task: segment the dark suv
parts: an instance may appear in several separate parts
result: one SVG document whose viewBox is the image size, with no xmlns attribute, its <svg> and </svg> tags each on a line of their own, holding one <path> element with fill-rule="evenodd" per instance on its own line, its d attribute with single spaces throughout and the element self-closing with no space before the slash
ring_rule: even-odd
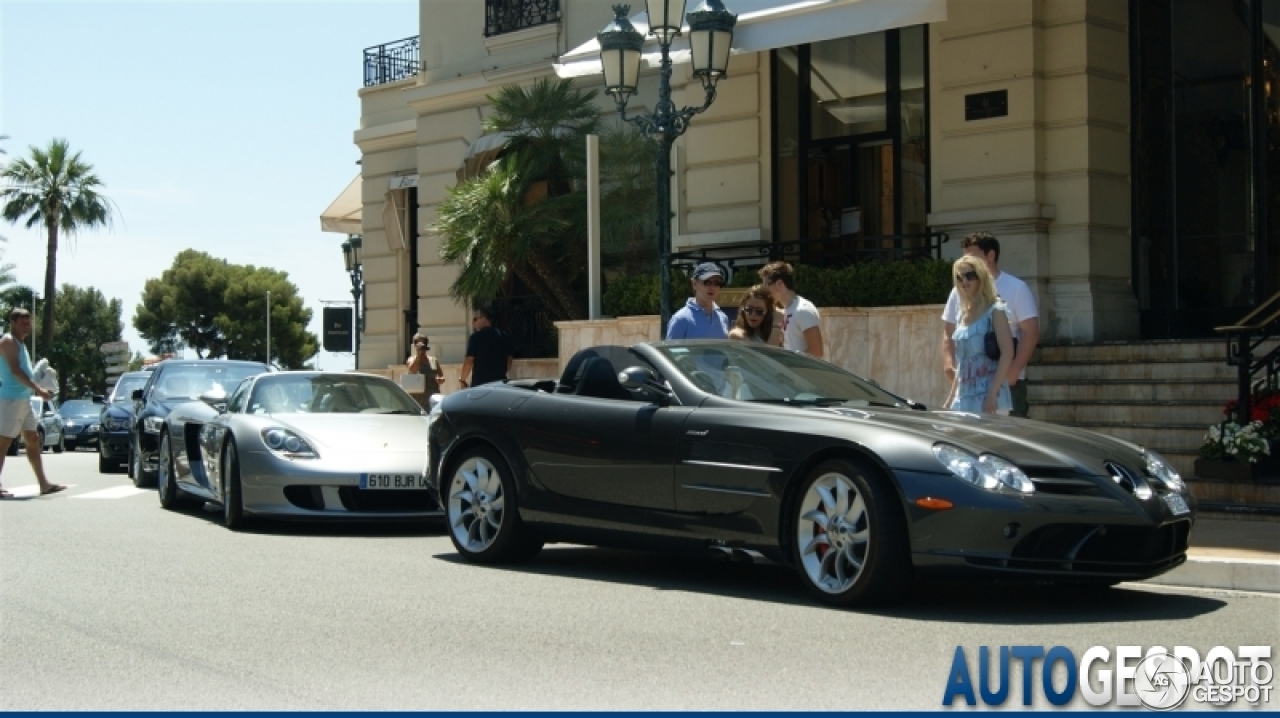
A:
<svg viewBox="0 0 1280 718">
<path fill-rule="evenodd" d="M 129 475 L 139 487 L 154 485 L 158 468 L 159 440 L 170 411 L 179 404 L 199 400 L 201 396 L 213 393 L 229 394 L 243 379 L 272 370 L 266 363 L 226 360 L 171 360 L 162 361 L 152 370 L 145 386 L 133 392 L 134 417 L 130 427 Z"/>
</svg>

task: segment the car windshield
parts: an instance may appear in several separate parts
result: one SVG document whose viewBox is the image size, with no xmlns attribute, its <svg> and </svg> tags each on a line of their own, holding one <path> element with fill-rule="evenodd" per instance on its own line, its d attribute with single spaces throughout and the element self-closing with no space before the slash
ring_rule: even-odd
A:
<svg viewBox="0 0 1280 718">
<path fill-rule="evenodd" d="M 59 412 L 64 418 L 97 418 L 101 412 L 102 404 L 97 404 L 90 400 L 70 400 L 60 405 Z"/>
<path fill-rule="evenodd" d="M 207 393 L 218 392 L 226 394 L 244 379 L 266 371 L 266 367 L 261 365 L 236 365 L 215 361 L 210 361 L 201 365 L 181 365 L 169 368 L 156 378 L 156 385 L 153 391 L 152 398 L 160 400 L 185 398 L 196 399 Z"/>
<path fill-rule="evenodd" d="M 336 375 L 283 375 L 259 378 L 255 383 L 250 399 L 244 409 L 246 413 L 272 414 L 289 413 L 364 413 L 421 415 L 423 411 L 419 405 L 392 381 L 376 376 L 352 374 Z"/>
<path fill-rule="evenodd" d="M 717 342 L 719 343 L 661 344 L 654 346 L 669 358 L 690 381 L 706 392 L 744 401 L 823 406 L 853 406 L 905 407 L 904 400 L 870 383 L 831 364 L 797 352 L 742 342 Z"/>
<path fill-rule="evenodd" d="M 113 403 L 131 400 L 133 391 L 144 388 L 150 374 L 141 374 L 132 376 L 126 375 L 120 377 L 112 391 L 110 401 Z"/>
</svg>

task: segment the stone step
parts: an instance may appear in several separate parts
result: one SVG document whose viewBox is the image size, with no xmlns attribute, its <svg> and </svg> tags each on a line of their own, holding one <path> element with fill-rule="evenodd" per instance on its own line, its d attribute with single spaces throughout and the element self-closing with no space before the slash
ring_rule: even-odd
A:
<svg viewBox="0 0 1280 718">
<path fill-rule="evenodd" d="M 1162 451 L 1156 450 L 1182 477 L 1190 477 L 1194 475 L 1194 465 L 1195 459 L 1199 456 L 1198 451 L 1193 452 L 1175 451 Z"/>
<path fill-rule="evenodd" d="M 1226 343 L 1224 339 L 1193 341 L 1184 340 L 1162 341 L 1149 341 L 1137 343 L 1121 342 L 1108 342 L 1095 344 L 1039 346 L 1032 361 L 1032 366 L 1042 362 L 1052 363 L 1117 361 L 1136 362 L 1182 360 L 1226 361 Z"/>
<path fill-rule="evenodd" d="M 1043 402 L 1031 405 L 1031 418 L 1050 422 L 1067 424 L 1088 423 L 1117 425 L 1134 424 L 1155 424 L 1210 425 L 1224 420 L 1223 403 L 1216 401 L 1148 402 L 1100 401 L 1068 401 Z"/>
<path fill-rule="evenodd" d="M 1232 382 L 1213 377 L 1188 378 L 1177 382 L 1154 380 L 1103 380 L 1050 382 L 1028 381 L 1028 399 L 1031 404 L 1064 401 L 1103 400 L 1118 401 L 1166 402 L 1185 401 L 1218 401 L 1223 404 L 1236 397 L 1236 384 Z"/>
<path fill-rule="evenodd" d="M 1118 361 L 1084 363 L 1070 362 L 1059 363 L 1039 362 L 1031 364 L 1028 368 L 1028 380 L 1047 383 L 1066 381 L 1125 380 L 1197 381 L 1210 378 L 1216 381 L 1233 382 L 1237 377 L 1237 368 L 1220 361 L 1213 362 L 1197 360 L 1136 362 Z"/>
<path fill-rule="evenodd" d="M 1198 450 L 1203 443 L 1208 429 L 1207 425 L 1195 424 L 1165 424 L 1137 423 L 1122 425 L 1115 425 L 1102 422 L 1061 422 L 1064 424 L 1086 429 L 1134 443 L 1155 448 L 1162 447 L 1172 453 L 1186 453 Z"/>
</svg>

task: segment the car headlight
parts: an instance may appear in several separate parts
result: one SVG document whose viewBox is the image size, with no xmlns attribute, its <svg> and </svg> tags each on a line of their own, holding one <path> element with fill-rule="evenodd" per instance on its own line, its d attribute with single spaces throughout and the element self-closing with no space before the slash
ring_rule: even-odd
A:
<svg viewBox="0 0 1280 718">
<path fill-rule="evenodd" d="M 261 430 L 261 436 L 264 443 L 270 450 L 284 454 L 291 458 L 317 458 L 318 455 L 308 442 L 293 432 L 279 427 L 269 427 Z"/>
<path fill-rule="evenodd" d="M 142 423 L 144 432 L 152 434 L 160 434 L 163 424 L 163 418 L 156 416 L 149 416 L 144 418 Z"/>
<path fill-rule="evenodd" d="M 980 457 L 953 445 L 938 442 L 932 446 L 935 457 L 956 477 L 970 484 L 989 490 L 997 491 L 1002 484 L 1022 493 L 1034 492 L 1034 485 L 1022 470 L 1010 461 L 992 454 L 984 454 Z"/>
<path fill-rule="evenodd" d="M 1185 484 L 1176 470 L 1158 454 L 1150 450 L 1144 450 L 1145 468 L 1149 475 L 1163 483 L 1169 490 L 1179 493 L 1185 492 Z"/>
<path fill-rule="evenodd" d="M 118 416 L 108 416 L 103 420 L 102 425 L 107 431 L 123 431 L 129 428 L 130 421 L 128 417 Z"/>
</svg>

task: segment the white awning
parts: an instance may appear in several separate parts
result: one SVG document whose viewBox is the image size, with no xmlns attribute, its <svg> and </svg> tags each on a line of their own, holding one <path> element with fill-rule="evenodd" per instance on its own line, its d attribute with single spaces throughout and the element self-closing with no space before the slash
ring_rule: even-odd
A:
<svg viewBox="0 0 1280 718">
<path fill-rule="evenodd" d="M 478 176 L 495 160 L 505 147 L 506 143 L 510 137 L 510 133 L 502 132 L 497 132 L 490 134 L 482 135 L 469 145 L 462 164 L 456 172 L 458 182 Z"/>
<path fill-rule="evenodd" d="M 755 52 L 947 20 L 946 0 L 726 0 L 725 7 L 738 15 L 731 51 L 736 54 Z M 598 40 L 592 39 L 562 56 L 554 67 L 557 75 L 566 78 L 601 74 Z M 631 18 L 631 23 L 648 39 L 641 61 L 648 67 L 659 67 L 660 53 L 656 40 L 648 37 L 647 13 L 642 12 Z M 671 46 L 671 58 L 674 63 L 689 62 L 688 25 Z M 601 28 L 607 23 L 609 18 L 601 17 Z"/>
<path fill-rule="evenodd" d="M 322 231 L 346 234 L 360 234 L 362 230 L 362 177 L 358 174 L 342 192 L 320 216 Z"/>
</svg>

